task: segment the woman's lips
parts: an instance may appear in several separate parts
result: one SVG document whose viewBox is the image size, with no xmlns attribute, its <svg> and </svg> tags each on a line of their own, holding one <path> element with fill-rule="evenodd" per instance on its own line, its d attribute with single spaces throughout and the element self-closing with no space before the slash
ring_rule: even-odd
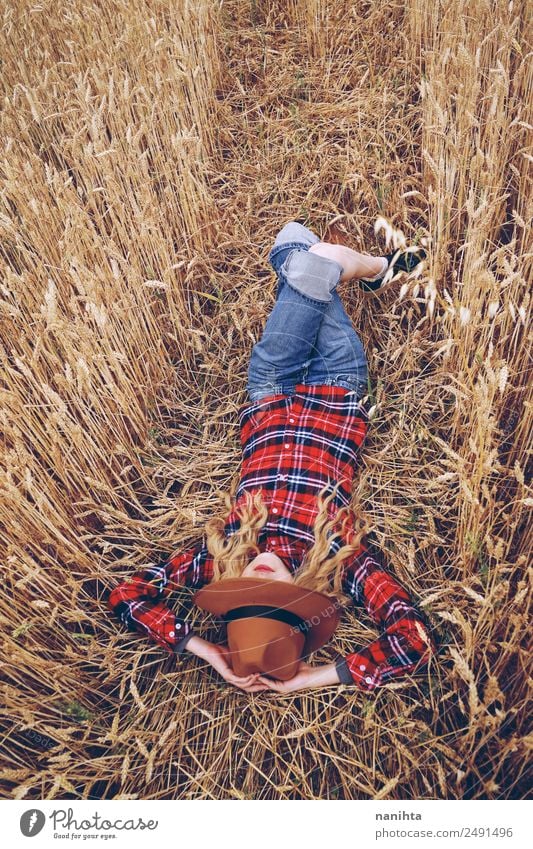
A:
<svg viewBox="0 0 533 849">
<path fill-rule="evenodd" d="M 254 571 L 263 571 L 274 572 L 274 569 L 264 564 L 259 564 L 254 567 Z"/>
</svg>

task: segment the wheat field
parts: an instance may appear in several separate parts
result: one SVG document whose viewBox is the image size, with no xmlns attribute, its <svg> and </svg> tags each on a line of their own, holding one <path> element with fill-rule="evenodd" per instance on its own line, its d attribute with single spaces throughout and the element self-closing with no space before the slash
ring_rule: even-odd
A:
<svg viewBox="0 0 533 849">
<path fill-rule="evenodd" d="M 531 748 L 529 688 L 531 569 L 527 557 L 533 497 L 528 486 L 532 408 L 530 369 L 532 52 L 526 0 L 438 0 L 434 3 L 327 0 L 172 0 L 4 0 L 1 17 L 0 211 L 1 463 L 0 537 L 3 573 L 0 619 L 2 642 L 1 796 L 10 799 L 518 799 L 529 793 Z M 195 544 L 239 474 L 238 406 L 245 402 L 247 360 L 274 303 L 276 280 L 266 258 L 277 230 L 295 218 L 326 238 L 375 255 L 422 240 L 430 252 L 425 268 L 378 297 L 364 297 L 355 284 L 342 283 L 338 290 L 367 350 L 375 409 L 354 491 L 372 520 L 374 540 L 431 622 L 440 648 L 425 675 L 366 694 L 346 685 L 287 694 L 240 692 L 190 652 L 175 659 L 113 619 L 105 603 L 116 582 L 179 548 Z M 332 642 L 312 657 L 324 663 L 377 635 L 364 613 L 347 612 Z M 186 587 L 174 597 L 205 638 L 213 635 L 211 618 L 191 605 Z"/>
</svg>

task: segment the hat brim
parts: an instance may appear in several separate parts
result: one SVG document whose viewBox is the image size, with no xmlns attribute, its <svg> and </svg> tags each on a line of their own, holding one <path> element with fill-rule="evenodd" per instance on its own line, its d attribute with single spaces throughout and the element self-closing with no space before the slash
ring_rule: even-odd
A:
<svg viewBox="0 0 533 849">
<path fill-rule="evenodd" d="M 302 618 L 309 626 L 306 635 L 304 654 L 309 654 L 328 642 L 334 633 L 339 623 L 342 610 L 336 598 L 297 586 L 289 582 L 248 577 L 222 579 L 206 585 L 194 594 L 193 601 L 199 607 L 221 617 L 235 607 L 256 604 L 263 604 L 291 611 Z"/>
</svg>

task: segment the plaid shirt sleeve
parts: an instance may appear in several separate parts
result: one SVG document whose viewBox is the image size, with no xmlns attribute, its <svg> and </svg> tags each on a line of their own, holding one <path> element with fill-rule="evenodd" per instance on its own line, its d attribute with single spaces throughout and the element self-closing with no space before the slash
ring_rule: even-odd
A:
<svg viewBox="0 0 533 849">
<path fill-rule="evenodd" d="M 343 574 L 343 588 L 357 603 L 362 603 L 372 619 L 382 630 L 381 635 L 367 646 L 338 659 L 335 665 L 342 683 L 355 683 L 360 690 L 370 691 L 382 685 L 416 671 L 425 666 L 437 648 L 424 616 L 413 605 L 406 591 L 383 566 L 379 552 L 371 547 L 363 546 Z"/>
<path fill-rule="evenodd" d="M 114 587 L 108 598 L 108 606 L 129 629 L 147 636 L 171 654 L 181 654 L 194 633 L 188 621 L 177 616 L 165 603 L 173 587 L 183 586 L 200 587 L 211 579 L 213 562 L 206 547 L 202 546 L 188 549 L 155 566 L 144 569 Z"/>
</svg>

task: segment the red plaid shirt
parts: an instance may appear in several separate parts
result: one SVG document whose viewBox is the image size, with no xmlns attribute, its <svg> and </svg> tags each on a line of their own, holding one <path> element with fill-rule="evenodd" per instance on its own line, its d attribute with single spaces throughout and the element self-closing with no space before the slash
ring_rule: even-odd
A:
<svg viewBox="0 0 533 849">
<path fill-rule="evenodd" d="M 350 504 L 353 479 L 368 426 L 368 414 L 354 394 L 340 386 L 296 384 L 294 395 L 273 395 L 239 407 L 240 435 L 243 456 L 235 506 L 226 520 L 225 533 L 229 537 L 240 527 L 236 509 L 247 491 L 261 491 L 269 510 L 268 520 L 259 533 L 258 544 L 262 550 L 276 553 L 293 574 L 314 541 L 313 526 L 318 510 L 317 495 L 326 484 L 341 484 L 328 509 L 332 518 L 340 507 Z M 344 566 L 343 590 L 364 607 L 382 633 L 376 640 L 344 656 L 337 655 L 336 667 L 342 683 L 355 683 L 362 690 L 368 691 L 423 667 L 436 647 L 423 616 L 413 605 L 407 593 L 384 567 L 379 552 L 364 544 Z M 129 629 L 145 634 L 170 653 L 181 653 L 194 632 L 186 618 L 179 617 L 165 602 L 173 588 L 184 586 L 199 588 L 213 578 L 213 559 L 203 542 L 137 574 L 113 588 L 108 600 L 109 606 Z M 351 525 L 350 521 L 343 527 L 343 536 L 330 541 L 330 555 L 335 554 L 344 542 L 351 542 Z"/>
</svg>

